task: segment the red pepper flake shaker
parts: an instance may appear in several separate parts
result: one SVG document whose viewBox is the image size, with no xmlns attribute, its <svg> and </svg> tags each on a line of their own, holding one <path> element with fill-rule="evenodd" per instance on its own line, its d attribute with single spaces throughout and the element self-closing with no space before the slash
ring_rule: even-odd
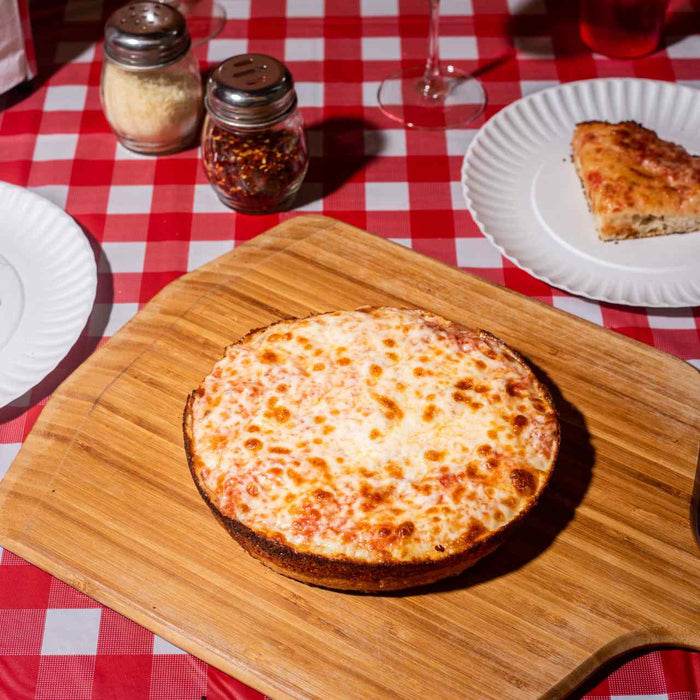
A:
<svg viewBox="0 0 700 700">
<path fill-rule="evenodd" d="M 309 165 L 302 118 L 297 108 L 297 98 L 291 73 L 280 61 L 262 54 L 244 54 L 227 59 L 215 69 L 208 81 L 205 102 L 207 113 L 203 130 L 202 144 L 203 164 L 210 183 L 219 197 L 228 206 L 243 213 L 260 214 L 288 208 L 298 191 Z"/>
</svg>

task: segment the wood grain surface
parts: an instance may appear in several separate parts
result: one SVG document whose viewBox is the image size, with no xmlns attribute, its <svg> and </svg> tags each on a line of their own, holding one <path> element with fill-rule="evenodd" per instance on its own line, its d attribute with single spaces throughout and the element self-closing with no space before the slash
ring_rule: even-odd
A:
<svg viewBox="0 0 700 700">
<path fill-rule="evenodd" d="M 602 662 L 638 646 L 658 643 L 700 647 L 700 557 L 692 523 L 691 500 L 700 442 L 700 374 L 680 360 L 326 217 L 298 216 L 169 285 L 56 391 L 0 486 L 0 544 L 199 657 L 273 697 L 364 698 L 499 698 L 562 697 Z M 458 578 L 402 595 L 351 595 L 315 588 L 281 577 L 246 555 L 210 514 L 190 479 L 182 444 L 181 419 L 185 399 L 230 343 L 252 328 L 283 318 L 368 304 L 423 307 L 465 325 L 490 330 L 521 352 L 552 391 L 562 422 L 562 450 L 552 481 L 540 504 L 506 545 Z"/>
</svg>

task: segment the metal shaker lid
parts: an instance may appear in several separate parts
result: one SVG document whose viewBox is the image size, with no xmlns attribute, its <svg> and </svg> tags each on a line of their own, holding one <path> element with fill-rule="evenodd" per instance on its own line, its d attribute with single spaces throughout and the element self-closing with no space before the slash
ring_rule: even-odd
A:
<svg viewBox="0 0 700 700">
<path fill-rule="evenodd" d="M 297 99 L 293 84 L 292 76 L 286 66 L 276 59 L 262 54 L 243 54 L 227 59 L 215 69 L 208 80 L 205 101 L 206 108 L 214 117 L 231 126 L 242 128 L 252 128 L 266 126 L 278 121 L 288 114 L 296 107 Z"/>
<path fill-rule="evenodd" d="M 191 43 L 185 20 L 181 13 L 169 5 L 158 2 L 145 1 L 130 3 L 116 10 L 109 18 L 105 27 L 104 51 L 115 62 L 133 68 L 152 68 L 174 62 L 187 52 Z"/>
</svg>

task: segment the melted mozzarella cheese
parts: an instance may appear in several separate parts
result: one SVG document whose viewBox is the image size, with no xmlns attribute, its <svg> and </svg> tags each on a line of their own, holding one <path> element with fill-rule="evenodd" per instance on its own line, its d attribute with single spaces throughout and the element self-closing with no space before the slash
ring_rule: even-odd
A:
<svg viewBox="0 0 700 700">
<path fill-rule="evenodd" d="M 344 311 L 274 324 L 229 347 L 195 395 L 193 407 L 193 439 L 200 479 L 218 510 L 259 533 L 303 551 L 367 562 L 441 558 L 460 550 L 510 521 L 543 488 L 556 451 L 557 425 L 553 411 L 530 371 L 499 342 L 464 330 L 440 318 L 416 310 L 374 309 L 349 312 Z"/>
</svg>

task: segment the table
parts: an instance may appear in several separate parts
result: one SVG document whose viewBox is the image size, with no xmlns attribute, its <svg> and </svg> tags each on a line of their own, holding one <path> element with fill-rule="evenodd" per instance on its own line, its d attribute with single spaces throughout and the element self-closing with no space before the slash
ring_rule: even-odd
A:
<svg viewBox="0 0 700 700">
<path fill-rule="evenodd" d="M 26 395 L 0 411 L 0 478 L 9 466 L 54 387 L 167 283 L 300 211 L 323 212 L 676 355 L 700 368 L 700 309 L 654 310 L 595 303 L 554 289 L 510 264 L 482 237 L 466 209 L 458 179 L 463 155 L 477 128 L 502 107 L 528 93 L 571 80 L 609 76 L 647 77 L 700 86 L 700 4 L 695 0 L 673 1 L 668 19 L 668 47 L 642 60 L 622 62 L 590 54 L 578 40 L 574 4 L 535 0 L 442 0 L 441 45 L 443 57 L 469 71 L 478 71 L 489 98 L 485 114 L 469 127 L 444 133 L 405 131 L 379 113 L 375 92 L 382 78 L 398 66 L 417 62 L 424 55 L 427 30 L 426 0 L 226 0 L 222 0 L 229 19 L 220 35 L 195 49 L 203 70 L 232 55 L 248 51 L 268 53 L 284 60 L 292 71 L 308 131 L 311 165 L 295 211 L 258 218 L 235 214 L 223 207 L 207 184 L 196 149 L 160 158 L 141 157 L 118 146 L 103 116 L 99 101 L 102 27 L 116 5 L 109 0 L 47 0 L 31 8 L 39 76 L 32 86 L 21 86 L 0 98 L 0 179 L 33 189 L 66 209 L 86 231 L 99 265 L 96 306 L 79 341 L 57 370 Z M 0 698 L 260 698 L 260 694 L 190 656 L 12 554 L 0 549 Z M 700 698 L 700 654 L 665 649 L 629 661 L 610 675 L 594 679 L 584 689 L 589 699 L 628 696 L 683 699 Z"/>
</svg>

